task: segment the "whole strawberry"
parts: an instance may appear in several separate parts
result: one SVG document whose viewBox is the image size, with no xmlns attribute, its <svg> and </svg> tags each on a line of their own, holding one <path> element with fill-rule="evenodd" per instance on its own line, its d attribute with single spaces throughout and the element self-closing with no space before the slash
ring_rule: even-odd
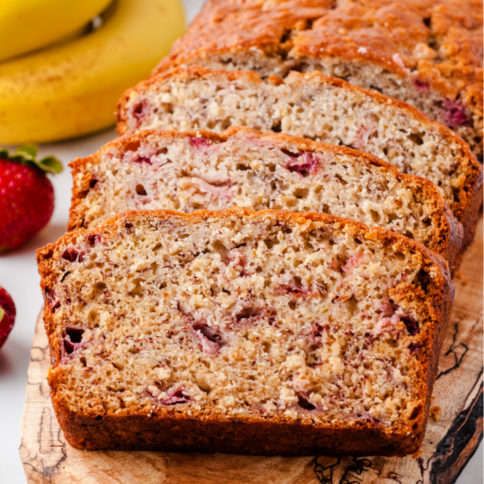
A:
<svg viewBox="0 0 484 484">
<path fill-rule="evenodd" d="M 33 146 L 25 146 L 18 149 L 11 155 L 5 150 L 0 150 L 0 252 L 17 248 L 40 231 L 50 219 L 54 208 L 54 191 L 51 183 L 45 173 L 58 173 L 63 170 L 60 161 L 53 157 L 45 157 L 39 160 L 35 160 L 37 149 Z"/>
<path fill-rule="evenodd" d="M 16 313 L 16 308 L 14 303 L 10 295 L 4 288 L 0 286 L 0 348 L 2 347 L 6 340 L 9 334 L 13 327 L 15 319 Z"/>
</svg>

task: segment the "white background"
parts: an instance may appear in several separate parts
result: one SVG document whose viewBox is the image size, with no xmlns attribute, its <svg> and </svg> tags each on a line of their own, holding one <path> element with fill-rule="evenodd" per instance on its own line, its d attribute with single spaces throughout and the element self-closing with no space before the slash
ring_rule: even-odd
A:
<svg viewBox="0 0 484 484">
<path fill-rule="evenodd" d="M 0 285 L 4 286 L 14 298 L 17 308 L 17 317 L 15 326 L 5 345 L 0 351 L 0 484 L 25 483 L 25 478 L 18 452 L 21 419 L 24 403 L 27 367 L 35 323 L 42 304 L 42 300 L 35 260 L 35 249 L 55 240 L 64 233 L 67 221 L 70 199 L 71 177 L 67 167 L 63 173 L 53 178 L 56 197 L 56 208 L 50 223 L 40 234 L 19 250 L 0 257 Z M 114 129 L 79 140 L 42 146 L 40 150 L 41 155 L 53 154 L 59 157 L 65 165 L 74 158 L 88 155 L 95 151 L 102 145 L 115 137 Z M 458 480 L 458 484 L 482 483 L 482 444 Z M 199 9 L 203 0 L 184 0 L 189 21 Z"/>
</svg>

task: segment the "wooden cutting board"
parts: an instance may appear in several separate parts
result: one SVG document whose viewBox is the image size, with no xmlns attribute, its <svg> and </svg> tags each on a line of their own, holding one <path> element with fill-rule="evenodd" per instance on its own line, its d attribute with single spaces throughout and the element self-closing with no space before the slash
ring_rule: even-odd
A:
<svg viewBox="0 0 484 484">
<path fill-rule="evenodd" d="M 294 458 L 215 454 L 108 451 L 80 451 L 68 446 L 56 420 L 49 398 L 49 390 L 45 378 L 49 363 L 47 340 L 40 319 L 37 323 L 32 347 L 21 433 L 20 454 L 29 483 L 140 483 L 144 484 L 157 483 L 218 483 L 222 484 L 275 483 L 340 483 L 344 484 L 368 482 L 387 483 L 449 483 L 454 481 L 477 447 L 482 437 L 482 305 L 483 301 L 482 278 L 482 219 L 478 226 L 476 240 L 466 254 L 462 267 L 456 278 L 456 299 L 440 358 L 440 367 L 434 391 L 432 412 L 423 446 L 419 455 L 402 458 L 358 457 L 334 458 L 322 456 Z"/>
</svg>

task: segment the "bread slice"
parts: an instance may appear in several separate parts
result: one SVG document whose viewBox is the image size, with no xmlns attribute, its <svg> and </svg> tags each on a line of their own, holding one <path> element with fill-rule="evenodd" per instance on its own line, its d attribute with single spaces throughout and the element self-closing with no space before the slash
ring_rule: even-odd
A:
<svg viewBox="0 0 484 484">
<path fill-rule="evenodd" d="M 123 96 L 118 109 L 118 131 L 123 134 L 146 128 L 187 130 L 194 129 L 206 129 L 221 131 L 232 125 L 242 125 L 265 130 L 277 131 L 327 142 L 349 146 L 365 151 L 393 164 L 403 172 L 427 178 L 440 188 L 454 214 L 464 227 L 464 248 L 472 241 L 482 196 L 482 169 L 471 153 L 467 144 L 446 127 L 430 120 L 414 108 L 399 101 L 351 85 L 341 80 L 327 77 L 317 72 L 310 74 L 291 73 L 286 79 L 274 78 L 263 80 L 257 73 L 245 71 L 213 71 L 198 67 L 186 69 L 178 68 L 142 82 Z"/>
<path fill-rule="evenodd" d="M 452 298 L 452 285 L 443 259 L 411 240 L 391 232 L 323 214 L 299 214 L 281 211 L 248 211 L 234 209 L 218 212 L 201 211 L 188 214 L 166 211 L 127 212 L 94 229 L 73 231 L 38 251 L 38 262 L 45 302 L 44 321 L 52 352 L 52 367 L 48 375 L 54 407 L 67 440 L 76 447 L 91 449 L 130 448 L 187 449 L 260 454 L 310 454 L 315 452 L 400 455 L 416 451 L 422 440 L 442 337 Z"/>
<path fill-rule="evenodd" d="M 200 132 L 147 131 L 113 141 L 92 156 L 72 161 L 73 191 L 68 230 L 89 227 L 128 209 L 173 209 L 188 213 L 201 208 L 215 210 L 236 206 L 255 209 L 284 209 L 301 212 L 323 212 L 342 217 L 355 219 L 368 225 L 379 226 L 404 234 L 423 243 L 429 248 L 445 257 L 452 267 L 462 241 L 462 226 L 452 215 L 436 187 L 428 180 L 401 174 L 392 166 L 362 152 L 285 135 L 259 132 L 248 128 L 231 128 L 223 134 Z"/>
<path fill-rule="evenodd" d="M 170 55 L 162 61 L 157 72 L 178 65 L 197 64 L 216 69 L 253 69 L 265 77 L 272 75 L 285 76 L 289 70 L 308 72 L 315 70 L 344 79 L 356 85 L 376 90 L 414 105 L 434 119 L 456 130 L 470 145 L 478 158 L 482 159 L 483 100 L 482 91 L 482 2 L 478 0 L 418 0 L 404 3 L 394 0 L 296 0 L 276 2 L 253 0 L 208 0 L 185 34 L 173 47 Z"/>
</svg>

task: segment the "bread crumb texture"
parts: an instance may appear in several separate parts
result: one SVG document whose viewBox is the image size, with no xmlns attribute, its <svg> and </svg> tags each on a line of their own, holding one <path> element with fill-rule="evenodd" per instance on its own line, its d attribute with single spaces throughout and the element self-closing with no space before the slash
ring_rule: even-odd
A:
<svg viewBox="0 0 484 484">
<path fill-rule="evenodd" d="M 360 221 L 370 226 L 381 226 L 400 233 L 423 243 L 452 262 L 461 245 L 463 236 L 462 226 L 452 216 L 439 192 L 427 181 L 403 175 L 392 167 L 364 153 L 273 133 L 262 133 L 244 128 L 234 128 L 222 135 L 205 132 L 182 133 L 149 131 L 110 143 L 93 156 L 72 163 L 74 186 L 69 229 L 92 226 L 128 209 L 169 209 L 190 212 L 203 208 L 213 210 L 236 206 L 254 209 L 284 209 L 300 212 L 323 212 Z"/>
<path fill-rule="evenodd" d="M 188 417 L 298 423 L 309 426 L 338 428 L 371 427 L 402 437 L 423 434 L 440 337 L 452 294 L 447 272 L 420 246 L 396 234 L 323 215 L 301 215 L 275 211 L 252 212 L 235 210 L 220 212 L 197 212 L 187 215 L 170 212 L 132 212 L 116 217 L 97 229 L 75 231 L 37 252 L 46 305 L 44 317 L 54 359 L 49 378 L 56 407 L 84 416 L 128 416 Z"/>
<path fill-rule="evenodd" d="M 197 66 L 187 69 L 176 69 L 141 83 L 135 88 L 127 92 L 119 106 L 119 131 L 124 134 L 143 129 L 173 129 L 180 130 L 207 129 L 220 132 L 233 125 L 246 126 L 266 131 L 280 132 L 338 145 L 343 145 L 367 152 L 394 165 L 402 172 L 426 178 L 434 183 L 445 197 L 456 217 L 466 226 L 467 240 L 471 240 L 481 200 L 479 194 L 482 189 L 482 170 L 466 144 L 450 130 L 439 124 L 434 123 L 414 109 L 395 100 L 354 87 L 345 82 L 325 77 L 319 73 L 303 74 L 292 71 L 284 81 L 262 80 L 257 74 L 246 72 L 211 71 Z"/>
</svg>

